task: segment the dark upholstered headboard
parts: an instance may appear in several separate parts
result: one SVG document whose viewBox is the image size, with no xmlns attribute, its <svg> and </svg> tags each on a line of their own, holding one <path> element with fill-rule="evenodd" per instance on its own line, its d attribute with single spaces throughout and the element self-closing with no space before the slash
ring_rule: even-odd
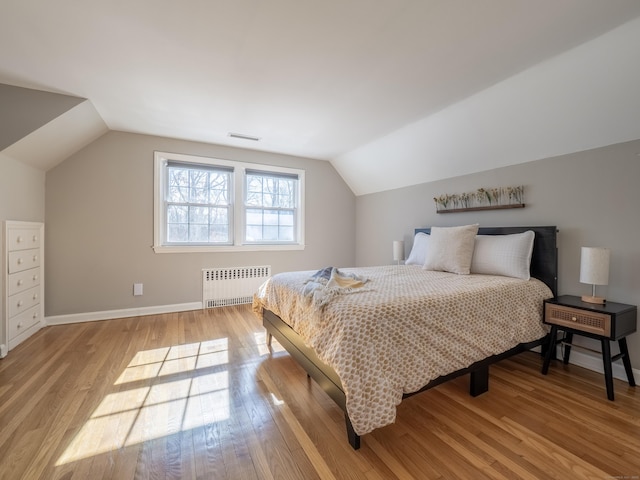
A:
<svg viewBox="0 0 640 480">
<path fill-rule="evenodd" d="M 551 226 L 519 227 L 483 227 L 479 228 L 478 234 L 483 235 L 500 235 L 520 233 L 530 230 L 534 231 L 535 235 L 534 245 L 530 269 L 531 276 L 543 281 L 552 291 L 555 297 L 557 294 L 557 278 L 558 274 L 557 251 L 557 246 L 556 242 L 558 230 L 556 226 Z M 430 228 L 417 228 L 414 233 L 422 232 L 430 234 Z"/>
</svg>

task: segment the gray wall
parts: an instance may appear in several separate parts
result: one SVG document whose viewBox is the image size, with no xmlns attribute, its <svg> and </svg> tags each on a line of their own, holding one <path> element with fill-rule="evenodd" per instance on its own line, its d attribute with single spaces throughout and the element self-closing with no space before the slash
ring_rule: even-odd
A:
<svg viewBox="0 0 640 480">
<path fill-rule="evenodd" d="M 45 173 L 39 170 L 0 153 L 0 220 L 15 220 L 39 222 L 43 222 L 45 218 Z"/>
<path fill-rule="evenodd" d="M 405 239 L 406 257 L 410 250 L 414 228 L 434 225 L 447 226 L 478 223 L 482 226 L 541 225 L 554 225 L 558 226 L 559 270 L 559 294 L 588 294 L 591 288 L 579 282 L 580 246 L 602 246 L 611 248 L 610 285 L 598 288 L 598 293 L 603 294 L 611 301 L 640 305 L 640 157 L 640 140 L 592 150 L 395 190 L 358 197 L 356 201 L 356 217 L 357 265 L 391 264 L 393 239 Z M 442 194 L 470 192 L 482 187 L 498 187 L 524 184 L 526 208 L 520 209 L 442 214 L 436 214 L 433 198 Z M 631 359 L 635 368 L 640 368 L 640 334 L 636 333 L 628 338 Z"/>
<path fill-rule="evenodd" d="M 121 132 L 110 132 L 46 173 L 46 315 L 50 316 L 198 302 L 201 298 L 201 269 L 207 267 L 241 266 L 271 264 L 274 273 L 290 270 L 314 269 L 329 265 L 353 266 L 355 262 L 355 197 L 329 162 Z M 209 156 L 240 161 L 301 168 L 306 170 L 306 247 L 303 251 L 161 254 L 153 253 L 153 150 Z M 131 294 L 134 281 L 144 283 L 144 296 L 135 297 Z"/>
</svg>

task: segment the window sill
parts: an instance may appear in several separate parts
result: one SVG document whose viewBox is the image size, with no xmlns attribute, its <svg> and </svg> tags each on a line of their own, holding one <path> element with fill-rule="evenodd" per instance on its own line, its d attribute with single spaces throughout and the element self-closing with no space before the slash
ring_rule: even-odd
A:
<svg viewBox="0 0 640 480">
<path fill-rule="evenodd" d="M 216 253 L 239 252 L 270 251 L 295 251 L 304 250 L 305 245 L 295 244 L 290 244 L 288 245 L 241 245 L 211 246 L 200 245 L 192 246 L 154 246 L 152 247 L 155 253 Z"/>
</svg>

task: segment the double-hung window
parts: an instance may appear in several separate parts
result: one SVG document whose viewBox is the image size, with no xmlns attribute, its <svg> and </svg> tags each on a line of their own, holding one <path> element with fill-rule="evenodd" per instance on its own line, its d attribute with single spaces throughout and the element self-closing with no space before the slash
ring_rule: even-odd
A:
<svg viewBox="0 0 640 480">
<path fill-rule="evenodd" d="M 267 250 L 304 249 L 304 170 L 185 155 L 155 152 L 154 220 L 154 251 L 161 252 Z"/>
<path fill-rule="evenodd" d="M 298 182 L 298 176 L 294 174 L 282 174 L 264 171 L 252 170 L 245 170 L 246 187 L 245 218 L 246 218 L 245 241 L 249 243 L 268 243 L 279 242 L 292 243 L 296 241 L 296 237 Z"/>
<path fill-rule="evenodd" d="M 231 181 L 232 169 L 220 167 L 169 161 L 166 166 L 167 178 L 165 202 L 166 208 L 166 244 L 187 244 L 204 245 L 229 244 L 232 238 L 231 232 L 232 226 Z"/>
</svg>

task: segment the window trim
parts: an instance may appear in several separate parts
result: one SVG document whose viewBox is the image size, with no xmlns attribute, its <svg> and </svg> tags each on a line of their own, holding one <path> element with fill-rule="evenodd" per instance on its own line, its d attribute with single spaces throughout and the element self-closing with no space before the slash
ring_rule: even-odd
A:
<svg viewBox="0 0 640 480">
<path fill-rule="evenodd" d="M 154 239 L 152 247 L 155 253 L 198 253 L 250 251 L 271 251 L 304 250 L 305 246 L 304 236 L 305 228 L 305 171 L 301 169 L 243 162 L 193 155 L 154 151 Z M 166 183 L 166 166 L 169 161 L 196 164 L 224 166 L 233 168 L 232 183 L 232 208 L 233 216 L 230 227 L 233 235 L 233 244 L 213 245 L 192 244 L 188 245 L 166 245 L 162 243 L 166 237 L 166 212 L 164 206 L 164 191 Z M 298 175 L 298 190 L 297 195 L 298 201 L 299 221 L 297 227 L 297 243 L 244 243 L 245 233 L 245 204 L 246 194 L 244 185 L 247 170 L 286 175 Z"/>
</svg>

